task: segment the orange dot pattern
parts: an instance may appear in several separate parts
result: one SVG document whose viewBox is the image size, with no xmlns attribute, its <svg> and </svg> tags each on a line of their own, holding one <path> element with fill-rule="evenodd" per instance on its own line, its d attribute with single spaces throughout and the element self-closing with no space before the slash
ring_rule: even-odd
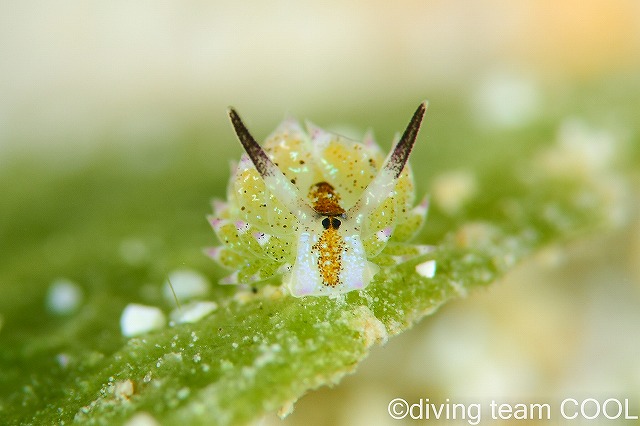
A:
<svg viewBox="0 0 640 426">
<path fill-rule="evenodd" d="M 317 243 L 312 246 L 313 250 L 318 252 L 318 262 L 317 260 L 318 269 L 322 277 L 324 286 L 336 287 L 340 282 L 340 273 L 342 269 L 342 253 L 346 244 L 335 227 L 332 226 L 323 231 Z"/>
</svg>

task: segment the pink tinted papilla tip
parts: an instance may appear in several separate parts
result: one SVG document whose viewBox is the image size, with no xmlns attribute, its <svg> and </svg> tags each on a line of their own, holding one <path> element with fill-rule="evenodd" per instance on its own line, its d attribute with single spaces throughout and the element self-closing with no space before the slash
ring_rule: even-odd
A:
<svg viewBox="0 0 640 426">
<path fill-rule="evenodd" d="M 204 251 L 205 255 L 206 255 L 212 259 L 217 260 L 218 257 L 221 250 L 221 248 L 219 247 L 208 247 L 210 248 L 205 248 Z"/>
</svg>

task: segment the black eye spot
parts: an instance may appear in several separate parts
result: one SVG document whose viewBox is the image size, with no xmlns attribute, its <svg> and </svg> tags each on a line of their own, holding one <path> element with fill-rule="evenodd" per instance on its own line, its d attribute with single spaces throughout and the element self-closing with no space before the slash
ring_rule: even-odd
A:
<svg viewBox="0 0 640 426">
<path fill-rule="evenodd" d="M 329 218 L 325 217 L 322 221 L 322 224 L 325 229 L 329 229 L 330 225 L 331 227 L 331 222 Z"/>
<path fill-rule="evenodd" d="M 341 223 L 341 221 L 335 217 L 331 219 L 331 224 L 334 229 L 338 229 L 340 227 Z"/>
</svg>

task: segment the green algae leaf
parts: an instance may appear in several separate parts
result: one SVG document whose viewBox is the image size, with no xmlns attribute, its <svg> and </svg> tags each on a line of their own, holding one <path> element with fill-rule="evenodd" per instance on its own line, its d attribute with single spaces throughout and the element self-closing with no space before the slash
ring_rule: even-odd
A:
<svg viewBox="0 0 640 426">
<path fill-rule="evenodd" d="M 201 145 L 193 143 L 169 168 L 141 173 L 139 164 L 116 156 L 71 172 L 43 171 L 36 179 L 24 180 L 24 165 L 3 171 L 2 186 L 9 206 L 0 213 L 2 252 L 0 318 L 0 418 L 3 424 L 120 424 L 147 414 L 162 424 L 244 424 L 272 411 L 285 416 L 303 394 L 320 386 L 336 384 L 366 357 L 372 345 L 382 344 L 449 300 L 496 280 L 523 258 L 545 245 L 559 243 L 585 232 L 620 222 L 625 214 L 626 180 L 617 172 L 621 143 L 610 149 L 588 133 L 559 136 L 557 143 L 538 143 L 531 137 L 511 151 L 498 142 L 484 141 L 482 158 L 468 164 L 457 164 L 455 171 L 435 168 L 427 186 L 432 196 L 432 211 L 418 242 L 437 246 L 434 252 L 399 266 L 383 269 L 366 290 L 333 297 L 290 298 L 274 281 L 255 292 L 215 286 L 207 297 L 218 304 L 218 309 L 198 322 L 174 325 L 131 339 L 122 338 L 117 322 L 125 305 L 135 302 L 161 306 L 166 312 L 173 308 L 158 295 L 168 270 L 188 266 L 214 278 L 222 276 L 199 252 L 213 241 L 203 217 L 212 190 L 203 177 L 216 174 L 203 159 L 214 155 Z M 74 313 L 48 313 L 47 292 L 58 277 L 65 277 L 82 289 L 83 301 Z M 430 164 L 452 164 L 451 157 L 440 162 L 437 155 L 429 159 Z"/>
</svg>

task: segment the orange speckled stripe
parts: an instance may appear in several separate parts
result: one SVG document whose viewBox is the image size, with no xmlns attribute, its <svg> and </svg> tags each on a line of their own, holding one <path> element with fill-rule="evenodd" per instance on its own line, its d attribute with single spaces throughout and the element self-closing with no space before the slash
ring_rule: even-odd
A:
<svg viewBox="0 0 640 426">
<path fill-rule="evenodd" d="M 342 254 L 345 244 L 343 239 L 336 228 L 330 227 L 323 231 L 318 241 L 312 248 L 318 252 L 318 269 L 322 277 L 323 283 L 325 286 L 336 287 L 340 282 L 340 273 L 342 269 Z"/>
</svg>

